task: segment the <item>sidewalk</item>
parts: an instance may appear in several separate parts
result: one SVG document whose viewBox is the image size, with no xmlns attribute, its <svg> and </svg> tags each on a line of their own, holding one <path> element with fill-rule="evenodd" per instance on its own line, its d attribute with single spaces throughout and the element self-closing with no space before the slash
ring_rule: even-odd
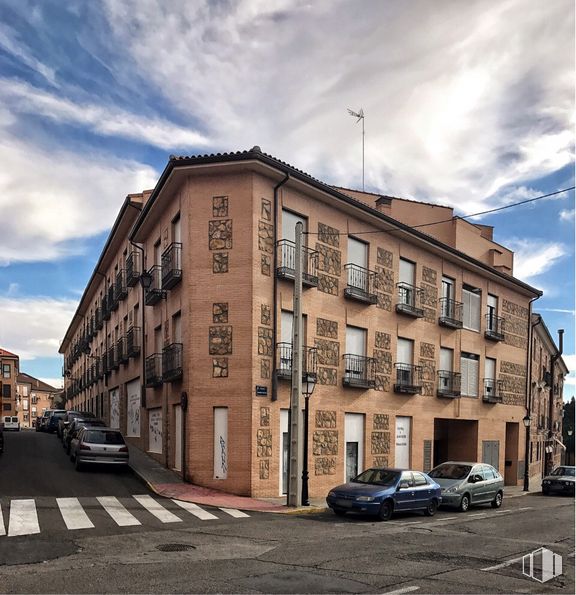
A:
<svg viewBox="0 0 576 595">
<path fill-rule="evenodd" d="M 194 503 L 226 508 L 264 512 L 291 514 L 316 513 L 326 510 L 326 503 L 324 498 L 310 498 L 310 506 L 304 507 L 287 507 L 285 497 L 256 499 L 248 497 L 235 495 L 212 489 L 184 482 L 178 474 L 166 468 L 151 457 L 131 444 L 129 448 L 130 458 L 130 465 L 135 474 L 145 483 L 150 490 L 160 496 Z M 528 493 L 524 491 L 522 486 L 505 486 L 505 499 L 540 493 L 540 485 L 533 482 Z"/>
</svg>

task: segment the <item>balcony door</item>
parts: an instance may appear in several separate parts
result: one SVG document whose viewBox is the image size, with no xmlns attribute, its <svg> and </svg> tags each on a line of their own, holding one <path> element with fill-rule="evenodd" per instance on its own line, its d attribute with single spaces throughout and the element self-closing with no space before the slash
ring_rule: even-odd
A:
<svg viewBox="0 0 576 595">
<path fill-rule="evenodd" d="M 368 277 L 367 273 L 368 265 L 368 244 L 352 237 L 348 237 L 348 248 L 347 263 L 354 266 L 348 267 L 348 285 L 368 292 Z"/>
<path fill-rule="evenodd" d="M 496 359 L 486 357 L 485 360 L 484 392 L 486 396 L 492 397 L 496 396 Z"/>
<path fill-rule="evenodd" d="M 453 306 L 453 302 L 455 299 L 455 293 L 454 280 L 448 277 L 444 276 L 442 278 L 442 298 L 441 305 L 442 309 L 441 316 L 446 318 L 450 318 L 454 319 L 455 315 Z"/>
<path fill-rule="evenodd" d="M 292 241 L 290 242 L 295 242 L 295 227 L 297 222 L 301 222 L 303 225 L 303 232 L 307 232 L 307 219 L 291 211 L 283 209 L 282 212 L 282 239 Z"/>
<path fill-rule="evenodd" d="M 498 311 L 498 297 L 488 294 L 487 299 L 487 312 L 488 316 L 487 325 L 487 330 L 494 331 L 498 330 L 496 326 L 496 319 Z"/>
<path fill-rule="evenodd" d="M 413 347 L 413 341 L 409 339 L 398 338 L 397 345 L 397 384 L 404 386 L 409 386 L 413 384 L 412 379 Z"/>
<path fill-rule="evenodd" d="M 414 291 L 415 281 L 415 271 L 416 265 L 412 262 L 404 259 L 400 259 L 399 268 L 400 297 L 401 303 L 410 306 L 415 306 L 415 295 Z"/>
<path fill-rule="evenodd" d="M 281 313 L 281 342 L 282 344 L 279 349 L 278 357 L 279 361 L 277 363 L 280 371 L 287 374 L 291 373 L 292 367 L 292 353 L 293 331 L 293 312 L 282 310 Z"/>
<path fill-rule="evenodd" d="M 440 369 L 441 373 L 439 381 L 440 383 L 439 390 L 447 391 L 452 389 L 453 356 L 453 349 L 441 348 L 440 353 Z"/>
<path fill-rule="evenodd" d="M 345 379 L 349 382 L 357 381 L 366 378 L 367 374 L 366 365 L 366 354 L 367 332 L 365 329 L 351 326 L 346 326 L 346 350 L 345 352 L 347 356 L 345 364 Z"/>
</svg>

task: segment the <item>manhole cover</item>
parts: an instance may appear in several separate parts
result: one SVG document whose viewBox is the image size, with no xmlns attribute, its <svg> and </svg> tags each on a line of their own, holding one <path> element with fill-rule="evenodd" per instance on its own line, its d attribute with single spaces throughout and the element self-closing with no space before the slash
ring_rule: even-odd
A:
<svg viewBox="0 0 576 595">
<path fill-rule="evenodd" d="M 161 544 L 156 546 L 156 549 L 163 552 L 180 552 L 195 549 L 195 545 L 185 544 L 170 543 L 168 544 Z"/>
</svg>

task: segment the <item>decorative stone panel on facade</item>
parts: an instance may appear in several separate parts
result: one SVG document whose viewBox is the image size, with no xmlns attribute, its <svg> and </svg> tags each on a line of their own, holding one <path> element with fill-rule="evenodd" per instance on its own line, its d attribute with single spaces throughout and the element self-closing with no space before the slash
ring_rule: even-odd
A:
<svg viewBox="0 0 576 595">
<path fill-rule="evenodd" d="M 373 463 L 374 467 L 388 467 L 389 465 L 389 457 L 385 456 L 376 456 Z"/>
<path fill-rule="evenodd" d="M 263 358 L 262 358 L 260 362 L 261 373 L 260 374 L 262 379 L 269 379 L 271 375 L 271 360 Z"/>
<path fill-rule="evenodd" d="M 375 347 L 379 349 L 390 350 L 391 348 L 391 335 L 380 331 L 375 331 Z"/>
<path fill-rule="evenodd" d="M 212 250 L 232 249 L 232 222 L 231 218 L 226 220 L 209 220 L 209 249 Z"/>
<path fill-rule="evenodd" d="M 273 225 L 269 223 L 263 221 L 259 221 L 258 228 L 258 242 L 259 250 L 269 254 L 273 254 Z"/>
<path fill-rule="evenodd" d="M 381 309 L 391 312 L 392 310 L 392 298 L 390 295 L 378 292 L 377 293 L 377 301 L 376 306 Z"/>
<path fill-rule="evenodd" d="M 394 294 L 394 275 L 393 271 L 383 268 L 379 266 L 375 266 L 375 282 L 374 284 L 375 290 L 390 294 Z"/>
<path fill-rule="evenodd" d="M 374 414 L 373 419 L 373 430 L 389 430 L 389 414 Z"/>
<path fill-rule="evenodd" d="M 328 455 L 338 455 L 338 430 L 315 430 L 313 434 L 313 454 L 317 456 Z"/>
<path fill-rule="evenodd" d="M 266 221 L 271 221 L 272 217 L 271 208 L 271 201 L 267 199 L 263 198 L 262 197 L 261 206 L 261 219 L 265 220 Z"/>
<path fill-rule="evenodd" d="M 272 329 L 267 328 L 263 327 L 258 327 L 258 355 L 273 356 L 273 344 Z"/>
<path fill-rule="evenodd" d="M 526 366 L 524 365 L 506 361 L 500 361 L 500 372 L 506 374 L 511 374 L 524 377 L 526 376 Z"/>
<path fill-rule="evenodd" d="M 375 372 L 377 373 L 389 375 L 392 371 L 392 355 L 390 351 L 382 350 L 378 349 L 374 349 L 373 355 L 375 362 Z"/>
<path fill-rule="evenodd" d="M 213 323 L 228 323 L 228 303 L 213 303 Z"/>
<path fill-rule="evenodd" d="M 523 349 L 527 349 L 528 315 L 528 309 L 504 298 L 502 302 L 502 315 L 504 319 L 504 343 L 516 347 Z"/>
<path fill-rule="evenodd" d="M 423 266 L 422 271 L 422 281 L 431 285 L 437 285 L 437 271 L 428 267 Z"/>
<path fill-rule="evenodd" d="M 379 374 L 375 374 L 375 385 L 374 390 L 382 392 L 390 392 L 390 376 Z"/>
<path fill-rule="evenodd" d="M 339 291 L 339 282 L 338 278 L 331 277 L 331 276 L 318 273 L 318 290 L 325 293 L 337 296 Z"/>
<path fill-rule="evenodd" d="M 334 249 L 319 243 L 316 243 L 315 251 L 318 251 L 318 270 L 338 277 L 341 273 L 341 251 Z"/>
<path fill-rule="evenodd" d="M 271 323 L 271 307 L 267 304 L 261 304 L 261 324 L 266 325 L 270 325 Z"/>
<path fill-rule="evenodd" d="M 333 366 L 337 367 L 339 364 L 339 344 L 337 341 L 333 341 L 326 339 L 315 339 L 314 342 L 317 349 L 317 358 L 318 364 L 326 366 Z"/>
<path fill-rule="evenodd" d="M 338 322 L 321 318 L 317 318 L 317 335 L 328 338 L 333 339 L 338 339 Z"/>
<path fill-rule="evenodd" d="M 419 361 L 419 365 L 421 369 L 421 381 L 422 387 L 421 394 L 425 396 L 434 396 L 436 377 L 436 368 L 434 360 L 420 359 Z"/>
<path fill-rule="evenodd" d="M 228 252 L 222 253 L 213 253 L 213 273 L 228 273 L 229 263 Z"/>
<path fill-rule="evenodd" d="M 393 269 L 393 256 L 392 252 L 385 250 L 384 248 L 378 247 L 377 250 L 377 263 L 380 265 L 389 269 Z"/>
<path fill-rule="evenodd" d="M 272 456 L 272 433 L 270 429 L 257 429 L 257 457 L 268 457 Z"/>
<path fill-rule="evenodd" d="M 317 410 L 315 416 L 315 422 L 316 428 L 336 428 L 336 411 Z"/>
<path fill-rule="evenodd" d="M 223 378 L 228 377 L 228 358 L 216 358 L 212 360 L 213 362 L 213 378 Z"/>
<path fill-rule="evenodd" d="M 260 407 L 260 426 L 267 427 L 271 426 L 270 425 L 270 408 L 268 407 Z"/>
<path fill-rule="evenodd" d="M 506 299 L 503 299 L 502 304 L 502 309 L 503 313 L 510 314 L 514 316 L 522 319 L 526 321 L 528 320 L 528 309 L 522 306 L 510 301 Z"/>
<path fill-rule="evenodd" d="M 384 431 L 373 431 L 371 434 L 371 453 L 376 455 L 389 454 L 390 452 L 390 432 Z"/>
<path fill-rule="evenodd" d="M 436 324 L 437 320 L 437 314 L 436 309 L 424 306 L 423 308 L 422 308 L 424 312 L 424 316 L 423 320 L 429 323 Z"/>
<path fill-rule="evenodd" d="M 334 368 L 318 367 L 318 384 L 322 385 L 337 386 L 337 370 Z"/>
<path fill-rule="evenodd" d="M 420 357 L 435 360 L 435 345 L 423 342 L 420 342 Z"/>
<path fill-rule="evenodd" d="M 261 273 L 266 276 L 271 276 L 271 258 L 270 256 L 266 254 L 262 254 L 261 257 Z"/>
<path fill-rule="evenodd" d="M 214 196 L 213 199 L 213 217 L 228 217 L 228 196 Z"/>
<path fill-rule="evenodd" d="M 315 457 L 315 476 L 324 475 L 336 475 L 336 458 L 330 457 Z"/>
<path fill-rule="evenodd" d="M 504 361 L 500 361 L 500 369 L 501 373 L 498 378 L 501 382 L 501 388 L 502 400 L 504 404 L 522 406 L 525 404 L 526 384 L 526 366 L 512 362 Z"/>
<path fill-rule="evenodd" d="M 339 230 L 336 229 L 328 225 L 318 222 L 318 237 L 319 241 L 330 245 L 338 248 L 340 244 L 339 240 L 340 240 Z"/>
<path fill-rule="evenodd" d="M 421 305 L 430 307 L 435 308 L 437 304 L 438 300 L 438 291 L 437 287 L 432 286 L 425 284 L 421 285 L 420 299 Z"/>
<path fill-rule="evenodd" d="M 263 480 L 269 479 L 269 463 L 270 463 L 269 459 L 264 459 L 259 461 L 259 477 L 262 481 Z"/>
<path fill-rule="evenodd" d="M 209 326 L 209 355 L 223 355 L 232 354 L 232 326 Z"/>
</svg>

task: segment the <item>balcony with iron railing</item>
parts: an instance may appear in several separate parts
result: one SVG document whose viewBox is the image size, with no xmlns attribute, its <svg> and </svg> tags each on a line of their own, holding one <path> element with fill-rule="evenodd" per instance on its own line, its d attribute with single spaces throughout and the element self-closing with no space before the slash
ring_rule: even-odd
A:
<svg viewBox="0 0 576 595">
<path fill-rule="evenodd" d="M 134 287 L 138 282 L 142 272 L 141 263 L 140 253 L 138 251 L 134 250 L 127 255 L 126 262 L 126 283 L 128 287 Z"/>
<path fill-rule="evenodd" d="M 504 328 L 505 322 L 504 318 L 495 315 L 491 313 L 487 313 L 485 317 L 486 323 L 485 338 L 495 341 L 504 341 Z"/>
<path fill-rule="evenodd" d="M 162 285 L 161 284 L 162 280 L 161 276 L 162 274 L 160 265 L 153 265 L 148 272 L 151 277 L 151 285 L 145 292 L 145 305 L 154 305 L 166 297 L 166 291 L 162 289 Z"/>
<path fill-rule="evenodd" d="M 456 398 L 461 396 L 461 374 L 445 370 L 438 370 L 438 376 L 437 397 Z"/>
<path fill-rule="evenodd" d="M 277 277 L 294 281 L 295 277 L 296 258 L 295 249 L 295 243 L 289 240 L 279 240 L 276 245 L 277 264 L 276 273 Z M 304 246 L 302 248 L 302 280 L 303 286 L 310 287 L 317 287 L 318 283 L 318 276 L 317 272 L 318 262 L 318 252 Z"/>
<path fill-rule="evenodd" d="M 110 303 L 108 297 L 108 293 L 107 291 L 102 298 L 102 316 L 103 320 L 108 320 L 111 318 L 111 314 L 112 310 L 111 311 Z"/>
<path fill-rule="evenodd" d="M 420 318 L 424 317 L 424 310 L 420 307 L 421 289 L 415 287 L 406 283 L 402 282 L 396 285 L 397 289 L 397 295 L 396 312 L 416 318 Z"/>
<path fill-rule="evenodd" d="M 127 332 L 126 337 L 126 349 L 128 357 L 136 358 L 140 354 L 141 346 L 141 331 L 140 327 L 130 327 Z"/>
<path fill-rule="evenodd" d="M 124 364 L 128 363 L 129 359 L 127 348 L 127 342 L 126 337 L 120 337 L 117 342 L 116 347 L 117 359 L 120 364 Z"/>
<path fill-rule="evenodd" d="M 439 325 L 449 328 L 456 329 L 461 329 L 463 326 L 463 303 L 447 298 L 442 298 L 439 300 L 440 306 L 440 313 L 438 321 Z"/>
<path fill-rule="evenodd" d="M 419 394 L 422 388 L 421 373 L 421 367 L 403 363 L 394 363 L 395 375 L 394 392 L 402 394 Z"/>
<path fill-rule="evenodd" d="M 156 353 L 147 357 L 145 361 L 145 387 L 154 387 L 159 386 L 163 383 L 162 372 L 162 353 Z"/>
<path fill-rule="evenodd" d="M 343 354 L 344 364 L 343 386 L 354 388 L 373 389 L 375 386 L 375 362 L 374 358 L 364 356 L 355 354 Z"/>
<path fill-rule="evenodd" d="M 119 368 L 119 362 L 117 356 L 116 350 L 116 346 L 114 345 L 108 348 L 107 354 L 108 366 L 109 371 L 116 370 Z"/>
<path fill-rule="evenodd" d="M 347 277 L 347 286 L 344 290 L 344 297 L 369 304 L 377 304 L 377 296 L 374 289 L 375 283 L 375 272 L 371 271 L 367 269 L 352 263 L 348 263 L 344 267 Z"/>
<path fill-rule="evenodd" d="M 291 380 L 292 376 L 292 343 L 284 342 L 276 344 L 277 352 L 277 363 L 276 376 L 280 379 Z M 303 381 L 314 379 L 317 377 L 317 349 L 314 347 L 303 346 L 303 351 L 302 364 L 303 368 L 302 373 Z"/>
<path fill-rule="evenodd" d="M 116 311 L 118 307 L 119 303 L 117 299 L 116 300 L 115 289 L 115 285 L 112 281 L 108 289 L 108 306 L 111 311 Z"/>
<path fill-rule="evenodd" d="M 182 244 L 175 242 L 168 246 L 161 256 L 162 278 L 162 289 L 167 290 L 172 288 L 180 282 L 182 277 Z"/>
<path fill-rule="evenodd" d="M 164 382 L 171 382 L 182 377 L 183 373 L 183 343 L 173 343 L 163 348 L 162 355 L 162 378 Z"/>
<path fill-rule="evenodd" d="M 491 378 L 485 378 L 483 381 L 483 401 L 490 404 L 502 403 L 502 381 Z"/>
<path fill-rule="evenodd" d="M 128 293 L 128 288 L 126 282 L 126 273 L 124 269 L 122 269 L 117 272 L 114 288 L 114 297 L 116 302 L 122 301 L 127 297 Z"/>
<path fill-rule="evenodd" d="M 102 308 L 98 305 L 95 310 L 95 316 L 94 314 L 95 324 L 95 329 L 100 331 L 103 327 L 103 323 Z"/>
</svg>

